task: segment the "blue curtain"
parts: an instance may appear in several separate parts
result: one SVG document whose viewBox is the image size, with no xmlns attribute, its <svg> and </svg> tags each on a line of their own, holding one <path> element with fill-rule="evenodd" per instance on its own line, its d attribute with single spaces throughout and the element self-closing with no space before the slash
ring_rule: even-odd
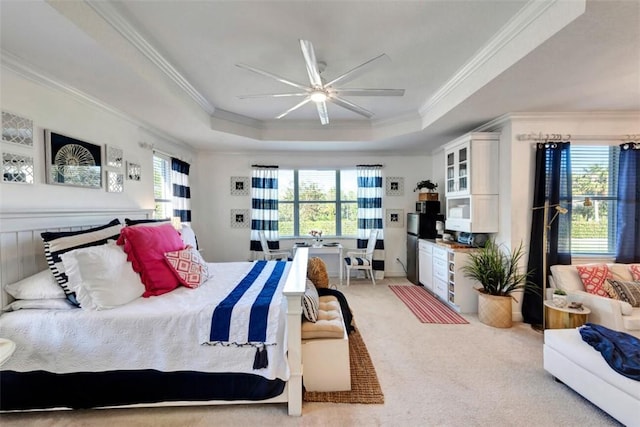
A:
<svg viewBox="0 0 640 427">
<path fill-rule="evenodd" d="M 617 218 L 617 236 L 616 263 L 633 263 L 640 262 L 640 206 L 638 202 L 640 198 L 640 143 L 631 142 L 620 145 L 618 185 Z"/>
<path fill-rule="evenodd" d="M 382 198 L 383 194 L 382 183 L 382 165 L 357 165 L 357 201 L 358 205 L 357 214 L 357 248 L 362 250 L 366 248 L 371 230 L 378 230 L 376 248 L 373 257 L 372 269 L 374 270 L 375 278 L 384 278 L 385 261 L 384 246 L 383 223 Z"/>
<path fill-rule="evenodd" d="M 171 158 L 171 180 L 173 188 L 173 201 L 172 199 L 173 213 L 173 217 L 180 217 L 182 223 L 191 223 L 190 194 L 189 177 L 190 164 L 176 158 Z"/>
<path fill-rule="evenodd" d="M 571 192 L 570 142 L 561 142 L 559 143 L 541 143 L 537 144 L 531 234 L 527 268 L 530 272 L 528 280 L 538 288 L 536 292 L 528 290 L 523 294 L 522 313 L 524 322 L 534 325 L 543 325 L 543 302 L 544 298 L 543 281 L 543 275 L 549 276 L 549 266 L 560 264 L 571 264 L 571 250 L 570 246 L 571 228 L 571 209 L 572 205 Z M 548 243 L 547 248 L 543 248 L 543 237 L 545 222 L 549 223 L 555 215 L 555 218 L 548 229 Z M 555 206 L 560 206 L 568 210 L 567 214 L 556 215 Z M 545 221 L 543 208 L 546 201 L 551 206 L 548 211 L 549 215 Z M 546 270 L 543 265 L 543 251 L 547 252 Z"/>
<path fill-rule="evenodd" d="M 264 231 L 270 249 L 279 249 L 278 216 L 278 166 L 254 166 L 251 183 L 252 208 L 251 215 L 251 233 L 250 250 L 262 252 L 262 246 L 260 242 L 259 231 Z"/>
</svg>

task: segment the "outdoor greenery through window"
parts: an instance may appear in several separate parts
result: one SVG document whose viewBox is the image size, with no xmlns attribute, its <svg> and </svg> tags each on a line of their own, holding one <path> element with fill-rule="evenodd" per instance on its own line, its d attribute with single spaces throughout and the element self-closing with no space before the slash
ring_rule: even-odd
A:
<svg viewBox="0 0 640 427">
<path fill-rule="evenodd" d="M 616 206 L 619 146 L 575 146 L 570 146 L 572 190 L 571 246 L 571 254 L 582 255 L 596 254 L 601 255 L 611 255 L 615 253 L 616 243 Z M 584 206 L 584 200 L 588 197 L 592 202 L 592 206 Z"/>
<path fill-rule="evenodd" d="M 173 216 L 172 201 L 171 165 L 170 158 L 154 153 L 153 162 L 154 191 L 155 207 L 155 218 L 161 219 L 164 218 L 169 218 Z"/>
<path fill-rule="evenodd" d="M 280 237 L 308 237 L 311 230 L 321 230 L 324 236 L 355 236 L 357 231 L 357 185 L 356 170 L 284 170 L 280 169 L 278 177 L 278 195 L 279 233 Z"/>
</svg>

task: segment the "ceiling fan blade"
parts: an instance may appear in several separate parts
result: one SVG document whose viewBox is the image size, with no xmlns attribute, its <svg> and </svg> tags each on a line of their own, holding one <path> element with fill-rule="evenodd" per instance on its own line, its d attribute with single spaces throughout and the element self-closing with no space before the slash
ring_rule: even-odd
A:
<svg viewBox="0 0 640 427">
<path fill-rule="evenodd" d="M 325 102 L 317 102 L 316 105 L 317 105 L 317 109 L 322 126 L 323 125 L 325 125 L 329 123 L 328 113 L 327 109 L 326 104 Z"/>
<path fill-rule="evenodd" d="M 256 73 L 265 76 L 270 77 L 282 83 L 304 90 L 308 90 L 307 86 L 294 82 L 285 78 L 263 70 L 244 64 L 235 64 L 239 67 Z"/>
<path fill-rule="evenodd" d="M 291 112 L 297 109 L 311 101 L 310 97 L 307 98 L 286 111 L 275 117 L 276 119 L 280 119 L 284 117 Z"/>
<path fill-rule="evenodd" d="M 335 93 L 344 96 L 403 96 L 405 91 L 404 89 L 362 89 L 351 88 L 347 89 L 335 89 Z"/>
<path fill-rule="evenodd" d="M 322 88 L 323 86 L 313 46 L 310 41 L 301 39 L 300 42 L 302 52 L 305 60 L 307 71 L 309 78 L 310 82 L 313 87 Z"/>
<path fill-rule="evenodd" d="M 367 118 L 371 118 L 374 114 L 370 111 L 363 108 L 351 102 L 346 100 L 339 97 L 333 97 L 327 98 L 335 104 L 353 112 L 354 112 Z"/>
<path fill-rule="evenodd" d="M 373 65 L 381 60 L 391 60 L 386 54 L 382 54 L 350 70 L 334 79 L 324 86 L 331 86 L 337 83 L 343 84 L 361 75 L 369 69 Z"/>
<path fill-rule="evenodd" d="M 238 96 L 239 99 L 262 98 L 267 97 L 275 98 L 286 97 L 292 97 L 307 96 L 309 95 L 308 91 L 303 93 L 287 93 L 265 94 L 242 95 Z"/>
</svg>

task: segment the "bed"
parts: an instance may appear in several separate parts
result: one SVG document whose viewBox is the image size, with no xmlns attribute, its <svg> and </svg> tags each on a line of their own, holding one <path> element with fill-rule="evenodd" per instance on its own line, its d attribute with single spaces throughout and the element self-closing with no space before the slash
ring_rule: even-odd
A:
<svg viewBox="0 0 640 427">
<path fill-rule="evenodd" d="M 300 332 L 302 311 L 301 302 L 306 282 L 307 251 L 297 251 L 293 261 L 207 263 L 208 275 L 201 286 L 193 289 L 183 286 L 162 295 L 135 299 L 128 303 L 108 309 L 31 310 L 21 309 L 2 314 L 0 318 L 0 337 L 16 342 L 16 352 L 0 367 L 0 409 L 4 411 L 42 409 L 254 403 L 286 403 L 289 415 L 301 415 L 302 397 L 302 377 Z M 144 210 L 104 211 L 24 212 L 0 212 L 0 259 L 3 308 L 12 302 L 12 296 L 5 292 L 5 286 L 47 269 L 41 232 L 85 230 L 118 218 L 145 219 L 152 213 Z M 220 323 L 214 316 L 237 288 L 253 274 L 273 283 L 275 309 L 270 308 L 278 327 L 271 329 L 264 342 L 250 345 L 233 337 L 214 336 L 214 327 Z M 251 310 L 238 304 L 232 310 L 234 322 L 242 324 Z M 246 294 L 263 295 L 248 284 Z"/>
</svg>

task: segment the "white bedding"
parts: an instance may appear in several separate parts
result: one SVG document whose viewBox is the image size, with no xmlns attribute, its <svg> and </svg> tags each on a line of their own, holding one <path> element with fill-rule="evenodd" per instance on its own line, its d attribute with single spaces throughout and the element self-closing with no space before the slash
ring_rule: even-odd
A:
<svg viewBox="0 0 640 427">
<path fill-rule="evenodd" d="M 233 347 L 202 345 L 201 314 L 212 309 L 230 292 L 252 267 L 250 262 L 208 264 L 212 278 L 196 289 L 181 287 L 165 295 L 147 298 L 139 298 L 121 307 L 102 311 L 66 310 L 21 310 L 4 314 L 0 318 L 0 336 L 16 342 L 16 352 L 3 366 L 2 370 L 24 371 L 41 370 L 58 373 L 153 369 L 160 371 L 232 372 L 257 374 L 269 379 L 289 380 L 289 369 L 286 358 L 285 325 L 286 299 L 281 297 L 281 286 L 276 295 L 281 298 L 280 323 L 277 334 L 278 345 L 267 346 L 269 364 L 266 369 L 253 370 L 253 365 L 256 349 L 252 347 Z"/>
</svg>

